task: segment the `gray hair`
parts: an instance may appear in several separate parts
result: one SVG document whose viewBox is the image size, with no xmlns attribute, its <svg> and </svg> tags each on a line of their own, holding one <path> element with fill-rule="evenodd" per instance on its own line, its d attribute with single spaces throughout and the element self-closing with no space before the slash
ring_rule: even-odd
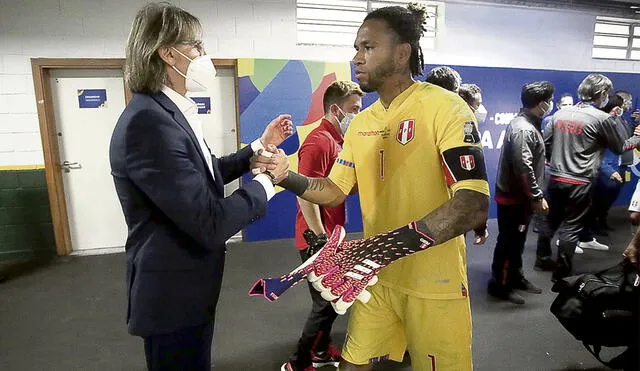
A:
<svg viewBox="0 0 640 371">
<path fill-rule="evenodd" d="M 199 19 L 180 8 L 165 2 L 149 3 L 138 11 L 129 34 L 126 47 L 125 80 L 130 90 L 135 93 L 156 93 L 160 91 L 163 84 L 166 80 L 165 64 L 158 54 L 159 47 L 194 42 L 201 37 L 202 29 Z"/>
<path fill-rule="evenodd" d="M 607 94 L 612 89 L 613 85 L 610 79 L 602 74 L 589 74 L 581 83 L 578 88 L 578 95 L 581 100 L 586 101 L 592 101 L 598 98 L 599 95 L 603 94 Z"/>
<path fill-rule="evenodd" d="M 432 69 L 428 74 L 425 81 L 432 84 L 439 86 L 447 90 L 457 93 L 460 87 L 462 80 L 460 74 L 454 69 L 450 67 L 446 66 L 441 66 Z"/>
</svg>

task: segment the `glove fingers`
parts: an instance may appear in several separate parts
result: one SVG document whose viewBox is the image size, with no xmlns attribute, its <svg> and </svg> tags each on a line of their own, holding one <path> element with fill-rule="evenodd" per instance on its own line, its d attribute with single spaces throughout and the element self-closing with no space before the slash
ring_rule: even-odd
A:
<svg viewBox="0 0 640 371">
<path fill-rule="evenodd" d="M 313 281 L 312 285 L 317 291 L 321 292 L 329 290 L 330 289 L 326 287 L 322 284 L 322 280 L 318 280 L 314 282 Z"/>
<path fill-rule="evenodd" d="M 376 275 L 372 276 L 372 277 L 367 284 L 367 286 L 371 286 L 375 285 L 378 281 L 378 277 L 379 276 Z"/>
<path fill-rule="evenodd" d="M 320 292 L 323 299 L 324 299 L 333 303 L 333 301 L 339 297 L 333 294 L 332 294 L 330 290 L 324 290 Z"/>
<path fill-rule="evenodd" d="M 367 280 L 353 281 L 349 282 L 347 290 L 341 295 L 341 299 L 346 302 L 352 302 L 357 299 L 364 303 L 368 302 L 371 298 L 371 294 L 366 290 L 367 287 L 375 284 L 379 280 L 375 275 Z M 338 294 L 334 289 L 333 294 Z"/>
<path fill-rule="evenodd" d="M 342 301 L 342 297 L 334 302 L 332 302 L 332 305 L 336 313 L 341 315 L 345 314 L 348 309 L 349 309 L 352 304 L 353 306 L 353 301 L 349 302 Z"/>
<path fill-rule="evenodd" d="M 343 241 L 346 235 L 346 233 L 343 227 L 339 225 L 337 225 L 332 232 L 327 244 L 331 244 L 337 246 Z"/>
<path fill-rule="evenodd" d="M 319 280 L 320 280 L 321 277 L 319 277 L 314 273 L 316 272 L 312 271 L 308 273 L 307 278 L 308 281 L 313 283 Z"/>
<path fill-rule="evenodd" d="M 360 300 L 363 303 L 367 303 L 371 298 L 371 294 L 366 290 L 364 290 L 356 296 L 356 299 Z"/>
</svg>

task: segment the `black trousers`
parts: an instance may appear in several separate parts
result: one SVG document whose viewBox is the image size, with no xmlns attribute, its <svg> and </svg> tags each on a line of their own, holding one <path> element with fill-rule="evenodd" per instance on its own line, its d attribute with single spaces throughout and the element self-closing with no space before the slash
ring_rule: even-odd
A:
<svg viewBox="0 0 640 371">
<path fill-rule="evenodd" d="M 211 353 L 214 324 L 211 322 L 193 327 L 178 330 L 169 334 L 154 335 L 144 338 L 144 345 L 148 371 L 211 371 Z"/>
<path fill-rule="evenodd" d="M 591 204 L 591 183 L 581 184 L 569 184 L 551 179 L 548 187 L 549 205 L 549 213 L 545 219 L 545 226 L 540 231 L 537 246 L 537 258 L 547 258 L 552 257 L 551 240 L 557 231 L 559 240 L 558 261 L 564 269 L 571 271 L 571 263 L 575 248 L 583 228 L 587 222 Z"/>
<path fill-rule="evenodd" d="M 606 219 L 609 211 L 617 198 L 618 198 L 625 183 L 619 183 L 610 179 L 606 179 L 602 176 L 599 176 L 594 186 L 594 195 L 598 195 L 593 200 L 594 218 L 599 222 Z M 624 170 L 620 170 L 621 177 L 625 177 Z"/>
<path fill-rule="evenodd" d="M 295 352 L 290 358 L 290 362 L 298 369 L 303 369 L 311 365 L 311 352 L 324 352 L 332 341 L 330 335 L 334 321 L 337 317 L 337 314 L 329 302 L 322 298 L 319 292 L 313 288 L 311 284 L 307 281 L 312 300 L 312 307 L 304 327 Z M 307 260 L 307 251 L 303 249 L 300 253 L 303 262 Z"/>
<path fill-rule="evenodd" d="M 492 270 L 493 279 L 496 283 L 509 289 L 514 288 L 524 277 L 522 271 L 522 256 L 524 249 L 529 224 L 532 217 L 532 211 L 530 205 L 526 204 L 505 205 L 499 204 L 497 206 L 498 225 L 499 231 L 493 257 Z"/>
<path fill-rule="evenodd" d="M 594 231 L 600 228 L 606 220 L 609 211 L 621 192 L 624 183 L 619 183 L 613 180 L 604 178 L 601 174 L 593 184 L 592 191 L 592 202 L 582 232 L 579 237 L 580 242 L 588 242 L 594 239 Z M 624 175 L 624 171 L 621 171 L 621 175 Z"/>
</svg>

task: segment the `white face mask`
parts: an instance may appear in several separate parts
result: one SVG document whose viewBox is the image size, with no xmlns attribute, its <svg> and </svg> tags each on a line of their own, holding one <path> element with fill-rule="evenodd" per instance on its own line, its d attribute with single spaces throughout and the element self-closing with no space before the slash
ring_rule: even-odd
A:
<svg viewBox="0 0 640 371">
<path fill-rule="evenodd" d="M 212 90 L 216 74 L 216 70 L 212 62 L 211 58 L 206 55 L 202 55 L 195 58 L 191 59 L 175 48 L 172 48 L 178 53 L 190 61 L 188 66 L 186 75 L 181 72 L 174 66 L 171 67 L 185 79 L 185 87 L 188 92 L 204 92 Z"/>
<path fill-rule="evenodd" d="M 343 118 L 339 123 L 339 125 L 341 129 L 343 135 L 345 135 L 348 128 L 352 120 L 356 115 L 356 114 L 349 112 L 345 113 L 339 108 L 341 107 L 336 106 L 340 112 L 341 113 L 343 114 Z"/>
<path fill-rule="evenodd" d="M 478 108 L 474 113 L 478 123 L 484 123 L 484 122 L 486 119 L 488 113 L 485 107 L 481 104 Z"/>
<path fill-rule="evenodd" d="M 600 103 L 599 108 L 604 108 L 609 102 L 609 95 L 606 95 L 604 100 Z"/>
</svg>

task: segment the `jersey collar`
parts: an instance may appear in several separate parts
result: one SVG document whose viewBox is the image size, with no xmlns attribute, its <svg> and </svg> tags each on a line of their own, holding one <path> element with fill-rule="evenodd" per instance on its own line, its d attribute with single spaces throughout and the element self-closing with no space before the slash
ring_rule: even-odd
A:
<svg viewBox="0 0 640 371">
<path fill-rule="evenodd" d="M 383 111 L 391 111 L 402 105 L 415 89 L 419 86 L 420 82 L 414 81 L 410 86 L 393 99 L 388 108 L 385 109 L 379 98 L 378 102 Z"/>
<path fill-rule="evenodd" d="M 332 137 L 338 144 L 342 145 L 344 140 L 343 136 L 335 127 L 330 121 L 325 118 L 323 118 L 320 125 L 321 129 L 328 132 Z"/>
</svg>

